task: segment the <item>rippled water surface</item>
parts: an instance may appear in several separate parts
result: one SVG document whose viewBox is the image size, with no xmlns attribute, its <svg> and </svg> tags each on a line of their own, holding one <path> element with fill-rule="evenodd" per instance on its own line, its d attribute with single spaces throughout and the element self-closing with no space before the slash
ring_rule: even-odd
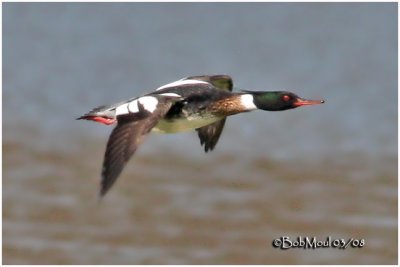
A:
<svg viewBox="0 0 400 267">
<path fill-rule="evenodd" d="M 5 3 L 3 10 L 3 263 L 10 264 L 297 264 L 397 264 L 397 256 L 397 14 L 396 3 L 368 4 L 277 4 L 273 3 L 239 4 L 156 3 L 148 4 L 47 4 Z M 290 90 L 306 98 L 325 98 L 327 104 L 284 112 L 254 112 L 229 118 L 216 150 L 207 154 L 203 152 L 195 133 L 168 135 L 152 134 L 138 151 L 110 193 L 99 203 L 97 196 L 99 176 L 106 141 L 111 128 L 73 119 L 97 105 L 115 102 L 148 92 L 161 85 L 186 76 L 216 73 L 231 74 L 238 88 L 256 90 Z M 279 250 L 272 247 L 272 241 L 281 236 L 308 236 L 323 240 L 330 236 L 335 239 L 365 239 L 364 248 L 304 250 L 300 249 Z"/>
</svg>

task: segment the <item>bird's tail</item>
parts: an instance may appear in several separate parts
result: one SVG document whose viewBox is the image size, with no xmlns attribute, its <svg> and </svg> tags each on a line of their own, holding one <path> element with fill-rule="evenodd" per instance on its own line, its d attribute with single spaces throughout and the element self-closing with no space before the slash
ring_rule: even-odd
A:
<svg viewBox="0 0 400 267">
<path fill-rule="evenodd" d="M 76 119 L 79 120 L 83 120 L 81 119 L 89 120 L 97 122 L 108 125 L 110 125 L 116 122 L 116 114 L 115 116 L 116 110 L 116 105 L 108 106 L 103 105 L 95 108 L 81 116 Z"/>
</svg>

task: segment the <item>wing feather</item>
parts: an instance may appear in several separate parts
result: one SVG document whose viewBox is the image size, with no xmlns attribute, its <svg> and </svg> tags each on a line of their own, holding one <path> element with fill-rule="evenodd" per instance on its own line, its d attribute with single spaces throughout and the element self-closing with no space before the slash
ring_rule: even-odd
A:
<svg viewBox="0 0 400 267">
<path fill-rule="evenodd" d="M 104 196 L 113 185 L 121 173 L 129 159 L 130 159 L 137 149 L 140 144 L 144 141 L 145 137 L 157 123 L 167 112 L 171 106 L 173 102 L 164 102 L 166 103 L 161 103 L 153 113 L 141 114 L 141 116 L 134 115 L 121 117 L 118 121 L 118 125 L 113 130 L 108 140 L 103 163 L 101 185 L 100 192 L 100 196 Z"/>
<path fill-rule="evenodd" d="M 198 137 L 199 135 L 201 145 L 204 145 L 204 149 L 207 154 L 208 151 L 212 151 L 215 147 L 221 135 L 221 134 L 226 120 L 225 118 L 221 120 L 208 125 L 197 129 L 196 130 L 198 133 Z"/>
</svg>

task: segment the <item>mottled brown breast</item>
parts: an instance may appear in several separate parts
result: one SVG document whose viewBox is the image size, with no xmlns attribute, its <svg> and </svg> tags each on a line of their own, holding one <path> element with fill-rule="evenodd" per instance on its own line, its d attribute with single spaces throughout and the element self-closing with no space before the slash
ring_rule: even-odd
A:
<svg viewBox="0 0 400 267">
<path fill-rule="evenodd" d="M 223 116 L 228 116 L 240 113 L 245 112 L 247 111 L 243 105 L 241 99 L 241 95 L 233 95 L 231 96 L 211 103 L 209 107 L 208 108 L 211 113 L 214 113 Z"/>
</svg>

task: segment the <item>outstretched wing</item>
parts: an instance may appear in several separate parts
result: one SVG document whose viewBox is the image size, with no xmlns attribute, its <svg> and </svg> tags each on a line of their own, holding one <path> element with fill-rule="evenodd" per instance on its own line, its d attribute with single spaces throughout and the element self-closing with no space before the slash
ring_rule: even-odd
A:
<svg viewBox="0 0 400 267">
<path fill-rule="evenodd" d="M 103 163 L 100 196 L 104 196 L 115 182 L 130 158 L 135 152 L 140 144 L 143 142 L 145 137 L 158 122 L 168 111 L 173 103 L 172 101 L 166 101 L 162 102 L 158 101 L 157 106 L 153 111 L 146 110 L 145 106 L 141 105 L 139 97 L 139 102 L 134 103 L 138 108 L 137 112 L 132 113 L 127 109 L 127 113 L 118 115 L 118 125 L 113 130 L 109 138 L 106 149 Z"/>
<path fill-rule="evenodd" d="M 222 132 L 226 120 L 225 118 L 221 120 L 200 128 L 196 129 L 197 132 L 200 139 L 200 142 L 203 147 L 204 144 L 204 149 L 206 153 L 213 150 L 217 143 Z"/>
<path fill-rule="evenodd" d="M 198 133 L 200 140 L 201 145 L 204 145 L 205 152 L 213 150 L 217 143 L 221 135 L 226 119 L 224 119 L 200 128 L 196 129 Z M 224 90 L 231 92 L 233 87 L 233 83 L 231 77 L 226 75 L 215 75 L 213 76 L 194 76 L 186 78 L 188 79 L 192 79 L 205 81 L 211 83 L 215 87 L 219 89 Z"/>
</svg>

